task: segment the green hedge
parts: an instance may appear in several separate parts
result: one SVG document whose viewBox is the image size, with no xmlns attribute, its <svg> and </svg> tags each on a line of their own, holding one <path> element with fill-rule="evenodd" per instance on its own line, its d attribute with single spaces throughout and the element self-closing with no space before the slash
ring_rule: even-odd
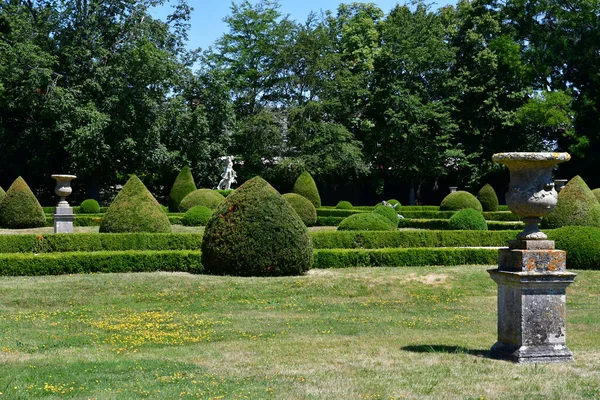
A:
<svg viewBox="0 0 600 400">
<path fill-rule="evenodd" d="M 192 233 L 158 233 L 154 234 L 148 233 L 106 233 L 102 234 L 92 233 L 56 234 L 38 235 L 34 234 L 16 235 L 0 235 L 0 253 L 40 253 L 63 252 L 77 252 L 86 251 L 90 252 L 103 251 L 148 250 L 199 250 L 202 240 L 202 234 Z"/>
<path fill-rule="evenodd" d="M 51 206 L 53 207 L 42 207 L 44 211 L 44 213 L 49 214 L 54 214 L 55 210 L 55 206 Z M 73 206 L 73 212 L 76 214 L 80 214 L 80 207 L 78 206 Z M 105 213 L 108 207 L 100 207 L 100 213 L 103 214 Z"/>
<path fill-rule="evenodd" d="M 317 220 L 315 226 L 338 226 L 345 217 L 317 217 Z"/>
<path fill-rule="evenodd" d="M 498 249 L 452 248 L 409 248 L 407 249 L 320 249 L 314 251 L 314 263 L 313 268 L 341 268 L 363 266 L 373 267 L 384 266 L 411 266 L 442 265 L 446 266 L 457 265 L 489 265 L 497 263 L 498 255 Z"/>
<path fill-rule="evenodd" d="M 317 211 L 317 217 L 340 217 L 344 218 L 358 213 L 363 213 L 367 211 L 363 211 L 352 209 L 353 210 L 343 209 L 331 209 L 319 208 L 315 211 Z M 372 207 L 369 212 L 373 211 Z"/>
<path fill-rule="evenodd" d="M 400 211 L 397 212 L 405 218 L 414 219 L 448 219 L 457 212 L 455 211 Z"/>
<path fill-rule="evenodd" d="M 513 213 L 509 211 L 499 211 L 495 212 L 483 212 L 484 217 L 488 221 L 521 221 L 520 217 Z"/>
<path fill-rule="evenodd" d="M 515 239 L 516 231 L 459 231 L 408 230 L 404 231 L 333 231 L 311 232 L 314 249 L 370 248 L 368 249 L 383 248 L 446 247 L 492 246 L 499 247 L 507 246 L 509 241 Z"/>
<path fill-rule="evenodd" d="M 449 219 L 400 219 L 398 227 L 401 228 L 429 229 L 436 230 L 451 230 Z M 525 225 L 521 222 L 519 222 L 488 221 L 488 230 L 522 230 Z"/>
<path fill-rule="evenodd" d="M 32 276 L 89 273 L 113 273 L 136 272 L 165 271 L 176 272 L 203 273 L 200 251 L 145 251 L 81 252 L 45 254 L 0 254 L 0 275 L 9 276 Z"/>
</svg>

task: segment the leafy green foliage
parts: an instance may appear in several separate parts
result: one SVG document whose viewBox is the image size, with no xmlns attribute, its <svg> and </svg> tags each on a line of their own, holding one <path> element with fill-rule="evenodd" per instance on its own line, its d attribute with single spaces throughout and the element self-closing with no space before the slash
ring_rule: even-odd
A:
<svg viewBox="0 0 600 400">
<path fill-rule="evenodd" d="M 490 184 L 485 184 L 480 190 L 477 195 L 477 199 L 478 199 L 482 206 L 482 210 L 485 212 L 493 212 L 498 211 L 498 199 L 496 193 L 493 188 Z"/>
<path fill-rule="evenodd" d="M 0 202 L 0 226 L 4 228 L 15 229 L 41 227 L 46 225 L 46 218 L 42 208 L 38 201 L 23 178 L 18 177 L 12 184 Z"/>
<path fill-rule="evenodd" d="M 600 228 L 596 227 L 580 226 L 565 226 L 548 232 L 548 238 L 555 241 L 556 248 L 567 252 L 566 260 L 568 269 L 592 269 L 596 270 L 600 269 Z"/>
<path fill-rule="evenodd" d="M 383 231 L 396 229 L 389 219 L 378 213 L 358 213 L 345 218 L 340 223 L 337 228 L 340 231 L 348 230 L 355 231 Z"/>
<path fill-rule="evenodd" d="M 311 202 L 303 196 L 295 193 L 287 193 L 282 196 L 289 203 L 299 216 L 307 227 L 315 225 L 317 218 L 317 212 L 315 208 Z"/>
<path fill-rule="evenodd" d="M 478 211 L 470 208 L 466 208 L 459 211 L 454 214 L 450 219 L 450 228 L 453 230 L 487 230 L 488 228 L 486 221 L 481 211 Z"/>
<path fill-rule="evenodd" d="M 394 208 L 380 204 L 375 207 L 373 212 L 377 214 L 379 214 L 387 218 L 394 228 L 398 227 L 398 215 Z"/>
<path fill-rule="evenodd" d="M 194 206 L 187 211 L 181 220 L 182 225 L 187 226 L 205 226 L 212 215 L 214 210 L 205 206 Z"/>
<path fill-rule="evenodd" d="M 202 262 L 208 273 L 242 276 L 268 276 L 297 275 L 305 272 L 311 267 L 313 260 L 312 244 L 305 225 L 289 203 L 283 199 L 279 193 L 260 177 L 255 177 L 247 181 L 224 200 L 216 210 L 206 226 L 202 246 Z"/>
<path fill-rule="evenodd" d="M 303 196 L 309 200 L 313 204 L 315 208 L 321 207 L 321 201 L 319 193 L 314 180 L 311 175 L 307 172 L 303 172 L 297 179 L 294 185 L 292 192 Z"/>
<path fill-rule="evenodd" d="M 440 211 L 456 211 L 467 208 L 471 208 L 478 211 L 483 211 L 482 205 L 476 197 L 470 193 L 465 191 L 457 191 L 447 195 L 440 204 Z"/>
<path fill-rule="evenodd" d="M 79 209 L 79 213 L 86 214 L 97 214 L 101 212 L 100 206 L 98 202 L 94 199 L 85 199 L 80 205 Z"/>
<path fill-rule="evenodd" d="M 336 206 L 336 209 L 341 209 L 350 210 L 354 207 L 353 206 L 351 202 L 342 200 L 341 202 L 340 200 Z"/>
<path fill-rule="evenodd" d="M 190 193 L 196 190 L 196 186 L 190 169 L 188 166 L 184 166 L 176 178 L 169 195 L 169 212 L 179 212 L 179 205 L 184 198 Z"/>
<path fill-rule="evenodd" d="M 0 202 L 1 202 L 3 198 L 6 194 L 6 193 L 2 187 L 0 187 Z"/>
<path fill-rule="evenodd" d="M 600 203 L 600 188 L 595 188 L 597 189 L 593 189 L 592 192 L 594 195 L 598 200 Z M 1 197 L 1 193 L 0 195 Z"/>
<path fill-rule="evenodd" d="M 543 228 L 559 228 L 565 226 L 587 226 L 600 227 L 600 204 L 597 199 L 587 185 L 580 176 L 574 176 L 558 194 L 558 202 L 556 208 L 542 219 L 540 226 Z"/>
<path fill-rule="evenodd" d="M 104 216 L 99 229 L 100 233 L 107 232 L 117 233 L 120 232 L 142 232 L 165 233 L 171 232 L 171 226 L 168 218 L 161 206 L 156 200 L 137 176 L 133 174 L 117 195 Z"/>
<path fill-rule="evenodd" d="M 220 193 L 215 190 L 209 189 L 197 189 L 184 197 L 181 201 L 179 205 L 179 210 L 182 212 L 186 212 L 190 209 L 195 206 L 204 206 L 212 209 L 216 209 L 218 205 L 222 203 L 225 198 Z"/>
</svg>

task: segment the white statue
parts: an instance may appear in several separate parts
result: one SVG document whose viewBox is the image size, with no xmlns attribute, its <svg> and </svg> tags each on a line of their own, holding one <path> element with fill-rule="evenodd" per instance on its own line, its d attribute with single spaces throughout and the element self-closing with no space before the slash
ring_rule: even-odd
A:
<svg viewBox="0 0 600 400">
<path fill-rule="evenodd" d="M 224 171 L 221 175 L 222 178 L 219 183 L 217 187 L 218 190 L 230 190 L 231 184 L 237 182 L 235 178 L 237 177 L 236 173 L 233 169 L 233 156 L 227 156 L 223 158 L 226 160 L 226 165 Z"/>
</svg>

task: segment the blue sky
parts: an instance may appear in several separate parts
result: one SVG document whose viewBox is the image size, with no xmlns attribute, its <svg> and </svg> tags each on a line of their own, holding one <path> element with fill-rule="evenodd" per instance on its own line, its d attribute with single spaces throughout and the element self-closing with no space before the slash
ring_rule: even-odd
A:
<svg viewBox="0 0 600 400">
<path fill-rule="evenodd" d="M 188 47 L 193 48 L 200 47 L 205 50 L 228 30 L 227 25 L 223 22 L 223 18 L 230 14 L 231 1 L 217 0 L 188 0 L 188 4 L 194 8 L 191 16 Z M 340 3 L 349 3 L 353 1 L 331 0 L 280 0 L 280 10 L 284 15 L 289 14 L 292 20 L 304 22 L 311 11 L 316 12 L 330 10 L 335 11 Z M 379 1 L 370 1 L 378 6 L 387 14 L 397 3 L 404 4 L 404 0 L 381 0 Z M 164 20 L 171 10 L 171 4 L 176 4 L 176 0 L 166 4 L 152 11 L 153 16 Z M 451 4 L 456 4 L 458 0 L 433 0 L 431 6 L 435 8 Z M 254 4 L 258 0 L 249 0 Z M 236 0 L 240 4 L 243 0 Z"/>
</svg>

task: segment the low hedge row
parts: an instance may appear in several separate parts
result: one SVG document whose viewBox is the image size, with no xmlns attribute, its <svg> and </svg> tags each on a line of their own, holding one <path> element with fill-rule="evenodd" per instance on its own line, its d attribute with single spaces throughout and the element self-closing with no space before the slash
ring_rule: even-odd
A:
<svg viewBox="0 0 600 400">
<path fill-rule="evenodd" d="M 0 235 L 0 253 L 41 253 L 64 252 L 89 252 L 108 251 L 145 250 L 196 250 L 200 249 L 203 235 L 194 233 L 105 233 L 101 234 L 93 233 L 79 233 L 77 234 L 56 234 L 38 235 L 34 234 L 18 235 Z"/>
<path fill-rule="evenodd" d="M 317 217 L 317 222 L 316 220 L 315 226 L 338 226 L 345 217 Z"/>
<path fill-rule="evenodd" d="M 404 218 L 415 219 L 448 219 L 457 212 L 455 211 L 398 211 Z"/>
<path fill-rule="evenodd" d="M 405 248 L 400 249 L 320 249 L 314 251 L 314 263 L 313 268 L 341 268 L 363 266 L 373 267 L 386 266 L 411 266 L 442 265 L 446 266 L 457 265 L 488 265 L 497 263 L 498 251 L 494 249 L 460 248 Z"/>
<path fill-rule="evenodd" d="M 95 273 L 151 272 L 156 271 L 203 273 L 200 251 L 127 251 L 103 252 L 83 252 L 44 254 L 0 254 L 0 275 L 9 276 L 29 276 Z"/>
<path fill-rule="evenodd" d="M 448 231 L 407 230 L 403 231 L 334 231 L 314 232 L 310 234 L 315 249 L 341 249 L 364 248 L 370 249 L 385 248 L 446 247 L 452 247 L 459 246 L 463 247 L 478 246 L 486 247 L 491 246 L 499 247 L 508 246 L 508 241 L 516 239 L 516 232 L 512 230 L 498 231 Z"/>
<path fill-rule="evenodd" d="M 427 229 L 434 230 L 450 230 L 450 223 L 449 219 L 400 219 L 398 227 L 403 228 Z M 488 230 L 522 230 L 525 225 L 521 222 L 488 221 L 487 221 L 488 226 Z"/>
<path fill-rule="evenodd" d="M 509 211 L 497 211 L 495 212 L 483 212 L 483 214 L 486 220 L 491 221 L 521 221 L 520 217 L 513 213 Z"/>
<path fill-rule="evenodd" d="M 102 219 L 102 214 L 90 214 L 88 215 L 84 214 L 80 214 L 75 217 L 73 224 L 75 226 L 85 227 L 86 226 L 100 226 Z M 181 221 L 185 213 L 173 213 L 168 215 L 169 221 L 172 224 L 181 224 Z M 52 216 L 46 215 L 46 226 L 53 226 L 54 221 Z"/>
<path fill-rule="evenodd" d="M 54 214 L 55 210 L 55 207 L 53 206 L 51 207 L 42 207 L 45 214 Z M 73 206 L 73 212 L 76 214 L 81 214 L 79 206 Z M 108 208 L 109 207 L 100 207 L 100 213 L 105 213 Z M 89 215 L 91 214 L 86 214 Z"/>
<path fill-rule="evenodd" d="M 335 209 L 323 208 L 319 208 L 315 211 L 317 211 L 317 217 L 347 217 L 354 214 L 367 212 L 367 211 L 351 209 L 353 210 L 343 209 Z M 374 211 L 372 209 L 368 211 Z"/>
</svg>

